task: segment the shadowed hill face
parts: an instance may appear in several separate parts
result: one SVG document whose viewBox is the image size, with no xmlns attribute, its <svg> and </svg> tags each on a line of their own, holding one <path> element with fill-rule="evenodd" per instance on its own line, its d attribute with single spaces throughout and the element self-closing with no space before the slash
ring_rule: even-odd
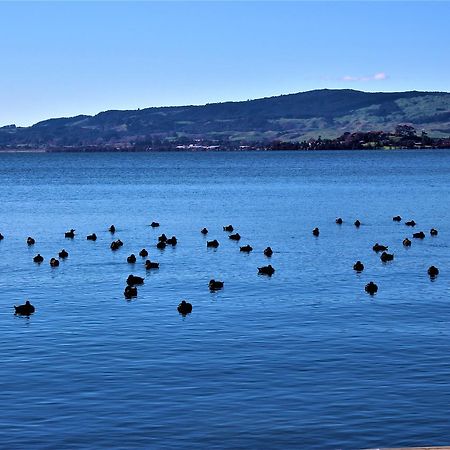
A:
<svg viewBox="0 0 450 450">
<path fill-rule="evenodd" d="M 347 131 L 393 130 L 398 123 L 410 123 L 419 130 L 424 129 L 432 136 L 450 135 L 450 93 L 431 92 L 372 93 L 350 90 L 330 90 L 326 89 L 241 102 L 229 102 L 195 106 L 161 107 L 129 111 L 106 111 L 93 116 L 80 115 L 75 117 L 45 120 L 27 128 L 0 127 L 0 145 L 70 146 L 123 144 L 155 138 L 162 140 L 184 138 L 191 139 L 195 138 L 245 141 L 266 140 L 299 140 L 311 137 L 335 137 Z"/>
</svg>

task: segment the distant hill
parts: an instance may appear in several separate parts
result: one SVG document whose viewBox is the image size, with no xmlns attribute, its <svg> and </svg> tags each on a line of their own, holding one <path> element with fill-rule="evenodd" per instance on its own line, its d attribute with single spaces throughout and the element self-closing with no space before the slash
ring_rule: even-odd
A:
<svg viewBox="0 0 450 450">
<path fill-rule="evenodd" d="M 432 137 L 450 136 L 450 93 L 413 91 L 389 93 L 370 93 L 352 90 L 331 90 L 325 89 L 246 101 L 218 103 L 195 106 L 158 107 L 123 111 L 113 110 L 100 113 L 94 116 L 81 115 L 76 117 L 45 120 L 30 127 L 16 127 L 12 125 L 0 128 L 0 147 L 28 146 L 38 148 L 65 146 L 81 147 L 90 145 L 103 146 L 117 145 L 124 146 L 138 142 L 167 141 L 188 141 L 198 139 L 229 141 L 244 143 L 258 141 L 297 141 L 319 136 L 326 138 L 334 138 L 346 132 L 381 130 L 390 132 L 399 124 L 410 124 L 420 131 L 424 130 Z"/>
</svg>

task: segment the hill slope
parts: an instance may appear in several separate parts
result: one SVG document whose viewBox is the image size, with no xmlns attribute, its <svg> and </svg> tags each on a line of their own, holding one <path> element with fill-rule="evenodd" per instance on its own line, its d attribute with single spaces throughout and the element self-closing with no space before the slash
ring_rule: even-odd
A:
<svg viewBox="0 0 450 450">
<path fill-rule="evenodd" d="M 126 145 L 133 142 L 157 140 L 209 139 L 230 140 L 244 142 L 272 140 L 296 141 L 318 136 L 334 138 L 347 131 L 393 130 L 399 123 L 409 123 L 419 130 L 424 129 L 432 136 L 450 135 L 450 93 L 430 92 L 369 93 L 352 90 L 330 90 L 326 89 L 241 102 L 230 102 L 193 106 L 159 107 L 128 111 L 106 111 L 93 116 L 82 115 L 70 118 L 49 119 L 29 127 L 19 128 L 12 126 L 0 128 L 0 147 L 25 145 L 39 147 L 103 145 Z"/>
</svg>

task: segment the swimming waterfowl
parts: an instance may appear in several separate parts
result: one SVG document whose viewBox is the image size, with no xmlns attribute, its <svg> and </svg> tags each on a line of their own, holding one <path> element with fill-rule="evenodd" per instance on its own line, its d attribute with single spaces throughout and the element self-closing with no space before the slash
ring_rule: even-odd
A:
<svg viewBox="0 0 450 450">
<path fill-rule="evenodd" d="M 163 250 L 161 249 L 165 249 L 167 245 L 166 242 L 162 241 L 159 241 L 156 245 L 157 248 Z"/>
<path fill-rule="evenodd" d="M 35 311 L 35 307 L 27 300 L 25 304 L 17 306 L 14 305 L 16 315 L 23 315 L 28 316 L 34 313 Z"/>
<path fill-rule="evenodd" d="M 433 265 L 429 267 L 427 272 L 430 277 L 432 278 L 436 277 L 439 273 L 439 269 Z"/>
<path fill-rule="evenodd" d="M 145 265 L 146 270 L 154 269 L 158 269 L 159 267 L 159 263 L 150 261 L 151 260 L 146 260 Z"/>
<path fill-rule="evenodd" d="M 4 239 L 4 235 L 3 237 L 2 233 L 0 233 L 0 241 Z"/>
<path fill-rule="evenodd" d="M 430 231 L 430 235 L 432 236 L 436 236 L 438 235 L 438 231 L 436 229 L 432 228 Z"/>
<path fill-rule="evenodd" d="M 224 285 L 224 282 L 211 279 L 209 282 L 209 289 L 213 291 L 222 289 Z"/>
<path fill-rule="evenodd" d="M 128 263 L 132 263 L 132 264 L 136 263 L 136 256 L 133 254 L 131 254 L 131 255 L 127 257 L 127 261 Z"/>
<path fill-rule="evenodd" d="M 144 278 L 137 276 L 135 276 L 132 274 L 128 276 L 127 280 L 127 284 L 130 286 L 136 285 L 140 285 L 144 283 Z"/>
<path fill-rule="evenodd" d="M 167 241 L 167 237 L 164 233 L 158 237 L 158 241 L 161 242 L 165 242 Z"/>
<path fill-rule="evenodd" d="M 378 290 L 378 286 L 372 281 L 365 285 L 365 291 L 371 295 L 374 295 Z"/>
<path fill-rule="evenodd" d="M 339 225 L 343 223 L 342 217 L 341 219 L 340 217 L 335 220 L 336 224 L 340 224 Z"/>
<path fill-rule="evenodd" d="M 274 274 L 275 270 L 271 265 L 267 265 L 269 266 L 258 267 L 258 273 L 264 275 L 272 276 Z"/>
<path fill-rule="evenodd" d="M 320 233 L 319 228 L 317 228 L 317 227 L 313 229 L 312 234 L 317 237 L 317 235 L 318 237 Z"/>
<path fill-rule="evenodd" d="M 394 216 L 392 220 L 396 222 L 401 222 L 402 219 L 401 216 L 397 215 L 398 216 Z"/>
<path fill-rule="evenodd" d="M 59 257 L 63 259 L 67 258 L 68 256 L 68 252 L 64 249 L 62 249 L 59 253 Z"/>
<path fill-rule="evenodd" d="M 241 246 L 240 249 L 241 252 L 246 252 L 248 253 L 252 251 L 254 249 L 249 245 L 244 245 L 246 246 Z"/>
<path fill-rule="evenodd" d="M 267 247 L 264 251 L 265 252 L 263 252 L 266 257 L 271 257 L 273 253 L 273 249 L 272 251 L 271 247 Z"/>
<path fill-rule="evenodd" d="M 109 232 L 113 234 L 116 232 L 116 229 L 114 225 L 111 225 L 109 228 Z"/>
<path fill-rule="evenodd" d="M 203 228 L 201 231 L 201 233 L 205 235 L 209 233 L 208 232 L 207 228 Z"/>
<path fill-rule="evenodd" d="M 121 247 L 123 246 L 123 242 L 119 239 L 117 240 L 112 242 L 110 246 L 111 250 L 117 250 Z"/>
<path fill-rule="evenodd" d="M 156 228 L 160 226 L 161 225 L 157 222 L 154 222 L 154 221 L 149 225 L 153 228 Z"/>
<path fill-rule="evenodd" d="M 233 232 L 234 230 L 233 226 L 231 225 L 226 225 L 228 226 L 224 226 L 223 229 L 224 231 L 229 232 Z"/>
<path fill-rule="evenodd" d="M 417 223 L 413 220 L 412 220 L 405 222 L 405 225 L 408 226 L 414 227 L 416 224 Z"/>
<path fill-rule="evenodd" d="M 140 256 L 142 257 L 146 257 L 148 256 L 148 252 L 144 247 L 139 253 Z"/>
<path fill-rule="evenodd" d="M 65 232 L 65 236 L 66 238 L 70 238 L 73 239 L 75 235 L 75 230 L 73 229 L 69 230 L 71 231 Z"/>
<path fill-rule="evenodd" d="M 384 251 L 388 250 L 388 246 L 385 246 L 378 243 L 376 243 L 373 247 L 373 251 L 377 252 Z"/>
<path fill-rule="evenodd" d="M 241 237 L 239 233 L 237 233 L 229 235 L 229 239 L 236 241 L 238 241 L 242 238 Z"/>
<path fill-rule="evenodd" d="M 407 238 L 406 237 L 403 241 L 403 246 L 407 247 L 411 246 L 411 241 Z"/>
<path fill-rule="evenodd" d="M 50 262 L 50 266 L 53 267 L 58 267 L 60 263 L 58 262 L 60 261 L 55 258 L 51 258 Z"/>
<path fill-rule="evenodd" d="M 30 246 L 34 245 L 35 243 L 35 239 L 31 237 L 28 237 L 27 240 L 27 245 Z"/>
<path fill-rule="evenodd" d="M 215 239 L 212 241 L 207 241 L 207 247 L 217 248 L 219 246 L 219 242 Z"/>
<path fill-rule="evenodd" d="M 394 255 L 392 254 L 386 253 L 388 252 L 383 252 L 380 257 L 381 261 L 384 262 L 392 261 L 394 259 Z"/>
<path fill-rule="evenodd" d="M 128 285 L 125 287 L 124 294 L 125 298 L 127 299 L 131 299 L 137 297 L 138 291 L 137 292 L 137 287 Z"/>
<path fill-rule="evenodd" d="M 93 234 L 87 235 L 86 239 L 88 240 L 95 241 L 97 240 L 97 235 L 95 233 L 91 233 Z"/>
<path fill-rule="evenodd" d="M 192 304 L 183 300 L 182 301 L 178 306 L 177 308 L 178 312 L 184 316 L 191 313 L 192 311 Z"/>
<path fill-rule="evenodd" d="M 167 246 L 168 245 L 176 246 L 178 241 L 177 242 L 177 238 L 174 236 L 170 237 L 172 238 L 167 239 L 166 244 L 167 242 Z"/>
<path fill-rule="evenodd" d="M 425 235 L 423 231 L 421 231 L 413 234 L 413 238 L 420 239 L 424 239 L 425 237 Z"/>
<path fill-rule="evenodd" d="M 362 262 L 358 260 L 353 266 L 353 269 L 358 272 L 362 272 L 364 270 L 364 266 Z"/>
<path fill-rule="evenodd" d="M 44 259 L 39 253 L 35 256 L 34 255 L 33 261 L 36 263 L 41 263 L 45 260 Z"/>
<path fill-rule="evenodd" d="M 359 228 L 361 226 L 361 222 L 357 219 L 354 223 L 355 227 Z"/>
</svg>

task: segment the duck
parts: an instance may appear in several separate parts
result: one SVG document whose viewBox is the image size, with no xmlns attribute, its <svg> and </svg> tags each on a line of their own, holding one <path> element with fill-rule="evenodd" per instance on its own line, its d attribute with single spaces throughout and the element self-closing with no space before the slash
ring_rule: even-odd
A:
<svg viewBox="0 0 450 450">
<path fill-rule="evenodd" d="M 425 235 L 423 231 L 421 231 L 413 234 L 413 238 L 420 239 L 424 239 L 425 237 Z"/>
<path fill-rule="evenodd" d="M 167 239 L 166 244 L 167 242 L 167 246 L 168 245 L 176 246 L 178 241 L 177 242 L 177 238 L 174 236 L 170 237 L 172 238 Z"/>
<path fill-rule="evenodd" d="M 209 282 L 209 289 L 212 291 L 219 290 L 223 288 L 224 284 L 224 282 L 223 281 L 219 281 L 212 279 Z"/>
<path fill-rule="evenodd" d="M 267 247 L 264 251 L 265 252 L 263 252 L 266 257 L 271 257 L 273 254 L 273 249 L 272 251 L 271 247 Z"/>
<path fill-rule="evenodd" d="M 212 241 L 207 241 L 207 247 L 217 248 L 219 246 L 219 242 L 215 239 Z"/>
<path fill-rule="evenodd" d="M 58 267 L 60 263 L 58 262 L 60 261 L 55 258 L 51 258 L 50 262 L 50 266 L 53 267 Z"/>
<path fill-rule="evenodd" d="M 4 239 L 4 237 L 2 233 L 0 233 L 0 241 Z"/>
<path fill-rule="evenodd" d="M 115 225 L 111 225 L 108 230 L 111 234 L 114 234 L 116 231 L 116 229 Z"/>
<path fill-rule="evenodd" d="M 249 245 L 244 245 L 246 246 L 241 246 L 240 249 L 241 252 L 246 252 L 248 253 L 252 251 L 253 249 L 254 248 Z"/>
<path fill-rule="evenodd" d="M 69 238 L 73 239 L 75 235 L 75 230 L 73 229 L 69 230 L 71 231 L 65 232 L 65 238 Z"/>
<path fill-rule="evenodd" d="M 408 226 L 414 227 L 416 224 L 417 223 L 413 220 L 412 220 L 405 222 L 405 225 Z"/>
<path fill-rule="evenodd" d="M 364 266 L 362 262 L 358 260 L 353 266 L 353 269 L 357 272 L 362 272 L 364 270 Z"/>
<path fill-rule="evenodd" d="M 25 303 L 25 304 L 17 306 L 14 305 L 16 315 L 21 315 L 28 316 L 34 313 L 35 311 L 35 307 L 27 300 Z"/>
<path fill-rule="evenodd" d="M 438 235 L 438 231 L 436 229 L 432 228 L 430 231 L 430 235 L 432 236 L 436 236 Z"/>
<path fill-rule="evenodd" d="M 157 222 L 153 221 L 150 225 L 152 228 L 156 228 L 160 226 L 161 225 Z"/>
<path fill-rule="evenodd" d="M 167 242 L 167 237 L 164 233 L 158 237 L 158 241 L 161 242 Z"/>
<path fill-rule="evenodd" d="M 237 233 L 229 235 L 229 239 L 236 241 L 238 241 L 242 238 L 241 237 L 239 233 Z"/>
<path fill-rule="evenodd" d="M 30 246 L 34 245 L 35 243 L 35 239 L 31 237 L 28 237 L 27 240 L 27 245 Z"/>
<path fill-rule="evenodd" d="M 208 234 L 208 230 L 205 226 L 201 231 L 201 234 L 205 235 Z"/>
<path fill-rule="evenodd" d="M 392 254 L 386 253 L 388 252 L 383 252 L 380 257 L 381 261 L 384 262 L 392 261 L 394 259 L 394 255 Z"/>
<path fill-rule="evenodd" d="M 86 239 L 88 240 L 95 241 L 97 240 L 97 235 L 95 233 L 91 233 L 93 234 L 87 235 Z"/>
<path fill-rule="evenodd" d="M 154 269 L 158 269 L 159 267 L 159 263 L 150 261 L 151 260 L 146 260 L 145 265 L 146 270 Z"/>
<path fill-rule="evenodd" d="M 439 273 L 439 269 L 433 265 L 429 267 L 427 272 L 430 277 L 432 278 L 436 277 Z"/>
<path fill-rule="evenodd" d="M 374 282 L 370 281 L 365 287 L 365 290 L 368 294 L 373 295 L 378 292 L 378 287 Z"/>
<path fill-rule="evenodd" d="M 68 252 L 64 249 L 62 249 L 59 253 L 59 257 L 63 259 L 67 258 L 69 256 Z"/>
<path fill-rule="evenodd" d="M 166 242 L 162 241 L 159 241 L 156 245 L 157 248 L 161 250 L 165 249 L 167 245 Z"/>
<path fill-rule="evenodd" d="M 407 238 L 406 237 L 403 241 L 403 246 L 407 247 L 411 246 L 411 240 L 410 240 Z"/>
<path fill-rule="evenodd" d="M 357 219 L 354 223 L 355 227 L 358 228 L 361 226 L 361 222 Z"/>
<path fill-rule="evenodd" d="M 130 274 L 127 279 L 127 285 L 131 286 L 136 285 L 140 285 L 144 283 L 144 278 L 137 276 L 132 275 L 134 274 Z"/>
<path fill-rule="evenodd" d="M 341 225 L 343 222 L 342 218 L 338 217 L 340 218 L 336 218 L 335 222 L 337 222 L 335 223 Z"/>
<path fill-rule="evenodd" d="M 123 246 L 123 242 L 119 239 L 117 240 L 112 242 L 110 246 L 111 250 L 115 251 L 116 250 Z"/>
<path fill-rule="evenodd" d="M 177 307 L 178 312 L 184 316 L 191 313 L 192 311 L 192 304 L 183 300 L 182 300 L 180 304 Z"/>
<path fill-rule="evenodd" d="M 319 228 L 318 229 L 317 227 L 313 229 L 312 234 L 317 237 L 318 237 L 320 233 Z"/>
<path fill-rule="evenodd" d="M 229 232 L 233 232 L 234 230 L 233 226 L 231 225 L 226 225 L 228 226 L 224 226 L 223 229 L 224 231 Z"/>
<path fill-rule="evenodd" d="M 398 216 L 395 216 L 391 219 L 396 222 L 401 222 L 402 219 L 401 216 L 397 215 Z"/>
<path fill-rule="evenodd" d="M 148 255 L 148 251 L 144 248 L 139 252 L 139 256 L 143 257 L 147 257 Z"/>
<path fill-rule="evenodd" d="M 373 251 L 377 252 L 384 251 L 388 250 L 388 246 L 385 246 L 378 243 L 377 243 L 372 247 L 373 249 Z"/>
<path fill-rule="evenodd" d="M 39 264 L 43 262 L 44 260 L 44 259 L 39 253 L 35 256 L 34 256 L 33 260 L 34 262 Z"/>
<path fill-rule="evenodd" d="M 127 285 L 124 290 L 124 295 L 126 299 L 131 299 L 137 297 L 138 291 L 137 292 L 137 287 L 133 286 Z"/>
<path fill-rule="evenodd" d="M 127 262 L 132 264 L 136 263 L 136 256 L 133 254 L 131 254 L 131 255 L 127 257 Z"/>
<path fill-rule="evenodd" d="M 271 265 L 267 265 L 269 266 L 258 267 L 258 273 L 264 275 L 272 276 L 274 274 L 275 270 Z"/>
</svg>

